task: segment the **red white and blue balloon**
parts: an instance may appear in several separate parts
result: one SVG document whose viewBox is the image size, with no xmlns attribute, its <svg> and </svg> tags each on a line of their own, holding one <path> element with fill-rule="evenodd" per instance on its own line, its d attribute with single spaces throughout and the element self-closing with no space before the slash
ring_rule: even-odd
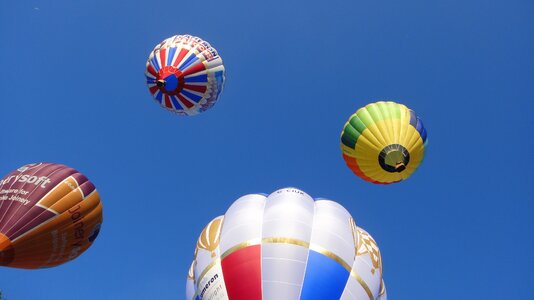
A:
<svg viewBox="0 0 534 300">
<path fill-rule="evenodd" d="M 221 58 L 216 50 L 207 42 L 197 37 L 189 35 L 176 35 L 165 40 L 156 46 L 147 59 L 145 74 L 149 90 L 155 100 L 163 107 L 170 111 L 180 115 L 195 115 L 205 111 L 213 106 L 217 101 L 222 91 L 225 79 L 225 69 Z"/>
<path fill-rule="evenodd" d="M 269 195 L 255 194 L 245 195 L 234 202 L 224 215 L 213 219 L 204 229 L 200 235 L 196 246 L 194 259 L 189 271 L 186 287 L 186 300 L 218 299 L 223 300 L 259 300 L 266 299 L 289 300 L 327 300 L 331 299 L 354 300 L 387 300 L 387 295 L 382 276 L 382 262 L 379 248 L 373 238 L 364 230 L 356 225 L 349 212 L 338 203 L 328 200 L 315 200 L 303 191 L 293 188 L 284 188 Z"/>
</svg>

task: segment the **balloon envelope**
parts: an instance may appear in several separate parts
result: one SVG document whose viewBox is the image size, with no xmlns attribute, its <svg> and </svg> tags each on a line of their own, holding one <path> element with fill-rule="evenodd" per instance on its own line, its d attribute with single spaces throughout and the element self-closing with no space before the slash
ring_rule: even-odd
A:
<svg viewBox="0 0 534 300">
<path fill-rule="evenodd" d="M 102 221 L 102 207 L 98 193 L 92 183 L 83 175 L 77 171 L 64 165 L 49 163 L 37 163 L 23 166 L 9 174 L 0 181 L 0 266 L 30 269 L 43 268 L 56 266 L 76 258 L 88 248 L 98 235 Z"/>
<path fill-rule="evenodd" d="M 224 216 L 220 216 L 211 221 L 204 229 L 198 239 L 193 262 L 189 271 L 186 286 L 186 300 L 199 299 L 221 299 L 242 300 L 278 299 L 282 300 L 307 299 L 386 299 L 386 293 L 382 278 L 382 263 L 379 249 L 368 233 L 356 225 L 349 212 L 336 202 L 328 200 L 315 200 L 302 191 L 294 188 L 285 188 L 268 195 L 254 194 L 243 196 L 233 203 Z"/>
<path fill-rule="evenodd" d="M 427 133 L 421 119 L 411 110 L 402 104 L 380 101 L 361 108 L 353 114 L 345 125 L 341 134 L 341 148 L 346 165 L 358 176 L 367 181 L 378 184 L 389 184 L 407 179 L 418 167 L 423 160 L 427 142 Z"/>
<path fill-rule="evenodd" d="M 225 78 L 225 69 L 221 58 L 216 50 L 207 42 L 197 37 L 189 35 L 176 35 L 165 40 L 156 46 L 150 55 L 146 63 L 146 81 L 150 92 L 155 100 L 163 107 L 170 111 L 180 115 L 195 115 L 212 107 L 218 99 L 222 91 Z"/>
</svg>

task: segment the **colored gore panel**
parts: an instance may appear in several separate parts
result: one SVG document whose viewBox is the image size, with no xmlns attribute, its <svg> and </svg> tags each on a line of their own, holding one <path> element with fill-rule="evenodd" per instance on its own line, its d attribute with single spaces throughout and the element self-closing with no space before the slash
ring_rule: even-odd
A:
<svg viewBox="0 0 534 300">
<path fill-rule="evenodd" d="M 186 70 L 185 69 L 196 61 L 198 60 L 198 58 L 195 54 L 191 54 L 180 66 L 179 69 L 182 71 Z"/>
<path fill-rule="evenodd" d="M 350 274 L 343 266 L 333 259 L 317 252 L 310 250 L 301 296 L 300 300 L 319 300 L 340 299 L 347 282 Z"/>
<path fill-rule="evenodd" d="M 414 127 L 418 132 L 420 135 L 424 143 L 426 142 L 426 138 L 427 134 L 422 121 L 420 118 L 418 118 L 414 111 L 410 110 L 410 125 Z"/>
<path fill-rule="evenodd" d="M 347 124 L 345 128 L 344 129 L 341 139 L 342 143 L 346 146 L 352 149 L 354 149 L 357 140 L 360 135 L 360 133 L 355 130 L 350 124 Z"/>
<path fill-rule="evenodd" d="M 172 47 L 170 48 L 169 49 L 169 53 L 167 59 L 167 64 L 165 65 L 172 65 L 172 59 L 173 59 L 177 48 L 176 47 Z"/>
<path fill-rule="evenodd" d="M 410 110 L 409 109 L 410 117 L 410 125 L 411 125 L 415 128 L 417 124 L 417 116 L 416 116 L 414 111 Z"/>
<path fill-rule="evenodd" d="M 158 70 L 159 72 L 160 68 L 159 64 L 156 57 L 155 55 L 152 59 L 152 65 L 157 72 Z"/>
<path fill-rule="evenodd" d="M 261 279 L 261 245 L 255 245 L 240 249 L 225 257 L 221 262 L 223 273 L 223 275 L 229 299 L 236 300 L 262 300 Z"/>
<path fill-rule="evenodd" d="M 191 83 L 194 82 L 207 82 L 208 80 L 208 75 L 206 74 L 202 74 L 200 75 L 192 76 L 188 76 L 184 78 L 185 82 Z"/>
<path fill-rule="evenodd" d="M 358 134 L 356 138 L 356 141 L 358 136 L 361 134 L 362 134 L 367 127 L 366 126 L 358 116 L 353 116 L 349 121 L 350 125 L 355 129 Z"/>
</svg>

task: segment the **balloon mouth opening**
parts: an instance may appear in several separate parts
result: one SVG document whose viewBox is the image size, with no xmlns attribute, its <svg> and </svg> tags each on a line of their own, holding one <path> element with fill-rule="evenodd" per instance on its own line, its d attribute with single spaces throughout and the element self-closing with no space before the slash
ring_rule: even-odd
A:
<svg viewBox="0 0 534 300">
<path fill-rule="evenodd" d="M 406 169 L 408 164 L 410 160 L 410 155 L 407 149 L 401 145 L 397 144 L 392 144 L 385 147 L 380 153 L 378 159 L 382 169 L 388 172 L 393 173 L 401 173 Z"/>
<path fill-rule="evenodd" d="M 14 250 L 10 241 L 6 236 L 0 233 L 0 266 L 6 266 L 10 264 L 14 259 Z"/>
<path fill-rule="evenodd" d="M 183 88 L 185 84 L 185 80 L 181 71 L 173 66 L 166 66 L 161 69 L 158 73 L 156 80 L 156 86 L 164 93 L 171 95 L 177 95 Z"/>
</svg>

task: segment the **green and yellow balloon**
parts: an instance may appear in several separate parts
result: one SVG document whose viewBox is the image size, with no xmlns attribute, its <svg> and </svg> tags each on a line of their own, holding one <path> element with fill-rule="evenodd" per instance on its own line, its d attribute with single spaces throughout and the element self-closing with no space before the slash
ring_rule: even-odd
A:
<svg viewBox="0 0 534 300">
<path fill-rule="evenodd" d="M 427 133 L 420 118 L 411 110 L 404 105 L 389 101 L 381 101 L 369 104 L 355 112 L 345 125 L 341 134 L 341 147 L 346 164 L 356 175 L 367 181 L 377 184 L 390 184 L 407 179 L 419 166 L 423 160 L 427 143 Z"/>
</svg>

